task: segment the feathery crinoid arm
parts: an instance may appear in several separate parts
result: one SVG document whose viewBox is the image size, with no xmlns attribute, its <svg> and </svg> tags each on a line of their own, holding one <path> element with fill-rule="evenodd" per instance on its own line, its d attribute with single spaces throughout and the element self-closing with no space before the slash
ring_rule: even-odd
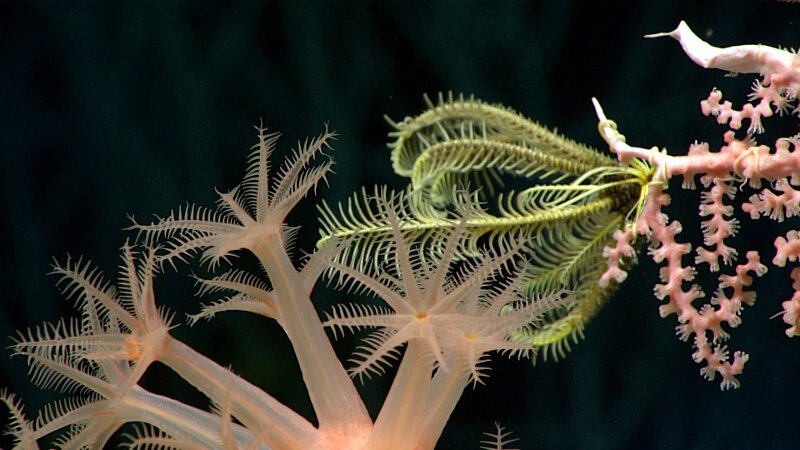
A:
<svg viewBox="0 0 800 450">
<path fill-rule="evenodd" d="M 395 129 L 390 133 L 393 168 L 401 176 L 411 177 L 415 174 L 424 173 L 417 165 L 417 160 L 432 148 L 441 149 L 440 145 L 456 140 L 481 146 L 481 141 L 512 144 L 506 150 L 519 150 L 518 155 L 530 160 L 513 167 L 513 170 L 520 170 L 533 160 L 546 161 L 549 156 L 552 160 L 547 165 L 558 166 L 558 170 L 575 174 L 584 172 L 589 168 L 615 164 L 615 160 L 592 149 L 548 130 L 543 126 L 504 106 L 488 104 L 474 98 L 454 97 L 449 93 L 447 99 L 440 94 L 436 105 L 425 95 L 427 109 L 417 116 L 407 117 L 401 122 L 395 123 L 387 118 Z M 497 163 L 486 164 L 489 160 L 477 158 L 473 161 L 485 161 L 475 167 L 490 168 Z M 532 166 L 526 170 L 536 170 Z"/>
<path fill-rule="evenodd" d="M 450 196 L 455 190 L 469 187 L 479 191 L 483 199 L 490 199 L 502 191 L 503 185 L 512 178 L 520 178 L 522 186 L 540 185 L 553 188 L 600 168 L 619 169 L 619 163 L 591 148 L 560 135 L 508 108 L 500 105 L 492 105 L 470 97 L 466 100 L 462 95 L 455 99 L 450 93 L 446 99 L 440 93 L 437 105 L 425 96 L 427 109 L 416 117 L 408 117 L 398 123 L 389 120 L 394 129 L 389 135 L 392 160 L 396 174 L 409 178 L 415 202 L 428 201 L 443 206 L 451 202 Z"/>
<path fill-rule="evenodd" d="M 432 242 L 432 230 L 456 227 L 456 222 L 447 213 L 464 208 L 465 201 L 481 205 L 467 218 L 466 230 L 470 249 L 477 249 L 483 235 L 492 240 L 521 233 L 530 237 L 527 291 L 533 294 L 568 288 L 580 299 L 567 310 L 554 311 L 542 325 L 518 337 L 538 347 L 547 347 L 553 356 L 562 355 L 569 346 L 568 338 L 577 339 L 584 325 L 607 300 L 616 285 L 597 287 L 598 280 L 607 266 L 602 249 L 612 243 L 612 234 L 637 217 L 652 174 L 651 167 L 639 160 L 626 167 L 595 150 L 559 135 L 509 109 L 462 97 L 445 99 L 441 94 L 437 105 L 426 98 L 428 107 L 423 113 L 392 124 L 396 129 L 389 134 L 395 172 L 409 178 L 409 189 L 397 195 L 377 190 L 373 196 L 362 194 L 334 207 L 321 206 L 322 243 L 331 237 L 355 236 L 355 244 L 341 255 L 344 261 L 379 264 L 386 254 L 388 230 L 387 224 L 373 198 L 388 196 L 401 205 L 398 220 L 403 231 L 425 242 Z M 503 189 L 506 181 L 514 189 Z"/>
<path fill-rule="evenodd" d="M 337 256 L 338 260 L 360 269 L 374 268 L 382 265 L 389 256 L 394 243 L 392 223 L 395 222 L 400 231 L 411 241 L 436 242 L 431 237 L 441 230 L 454 228 L 456 222 L 445 212 L 433 208 L 423 203 L 418 205 L 428 210 L 423 213 L 415 209 L 415 204 L 410 202 L 406 191 L 392 191 L 384 186 L 376 186 L 371 194 L 364 188 L 345 202 L 332 206 L 325 202 L 318 205 L 321 236 L 316 245 L 320 248 L 332 241 L 347 239 L 348 243 Z"/>
<path fill-rule="evenodd" d="M 452 225 L 424 231 L 425 239 L 421 239 L 418 232 L 405 229 L 401 220 L 408 206 L 406 197 L 379 197 L 374 198 L 374 217 L 381 217 L 388 228 L 380 244 L 384 255 L 377 264 L 365 264 L 356 258 L 332 264 L 333 275 L 339 284 L 352 290 L 371 292 L 385 302 L 386 307 L 352 303 L 335 307 L 324 324 L 337 334 L 346 330 L 372 330 L 352 357 L 351 376 L 360 378 L 381 373 L 398 357 L 400 346 L 407 346 L 391 390 L 375 424 L 369 443 L 379 448 L 390 443 L 395 448 L 429 447 L 434 445 L 467 381 L 483 382 L 486 354 L 495 351 L 522 356 L 530 354 L 533 349 L 529 344 L 513 341 L 512 336 L 515 331 L 535 323 L 552 309 L 568 307 L 572 297 L 561 293 L 527 299 L 522 296 L 524 283 L 527 278 L 520 259 L 529 237 L 521 234 L 503 236 L 478 249 L 468 229 L 472 215 L 481 213 L 476 204 L 466 201 L 461 211 L 443 217 Z M 422 415 L 404 405 L 423 403 L 435 404 Z M 451 382 L 431 384 L 435 367 L 437 376 L 451 378 Z"/>
</svg>

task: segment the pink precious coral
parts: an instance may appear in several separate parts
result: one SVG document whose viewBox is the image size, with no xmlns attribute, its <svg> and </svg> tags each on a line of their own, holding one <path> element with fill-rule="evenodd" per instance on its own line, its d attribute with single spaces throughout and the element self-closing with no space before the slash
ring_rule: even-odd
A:
<svg viewBox="0 0 800 450">
<path fill-rule="evenodd" d="M 697 307 L 692 303 L 706 296 L 697 284 L 685 285 L 694 280 L 696 268 L 683 265 L 682 257 L 692 251 L 691 243 L 679 243 L 675 238 L 683 229 L 678 221 L 668 219 L 661 209 L 669 204 L 670 198 L 665 192 L 668 182 L 674 175 L 683 175 L 685 188 L 694 188 L 697 174 L 704 187 L 712 189 L 703 193 L 699 216 L 707 218 L 702 224 L 705 247 L 696 248 L 695 264 L 708 263 L 710 272 L 719 270 L 721 258 L 723 264 L 733 264 L 738 252 L 724 241 L 736 233 L 739 224 L 733 217 L 733 207 L 724 203 L 735 198 L 737 184 L 747 184 L 757 192 L 741 208 L 754 219 L 764 216 L 777 221 L 797 215 L 800 208 L 800 197 L 793 185 L 800 183 L 800 138 L 796 136 L 778 138 L 773 147 L 755 144 L 755 134 L 764 132 L 762 119 L 772 117 L 774 112 L 798 114 L 793 104 L 800 91 L 800 59 L 796 53 L 760 45 L 744 45 L 722 48 L 711 46 L 695 35 L 683 21 L 674 31 L 646 36 L 651 37 L 669 36 L 677 40 L 691 59 L 703 68 L 715 68 L 737 73 L 759 73 L 763 78 L 755 83 L 748 103 L 738 110 L 715 88 L 701 104 L 703 115 L 715 115 L 719 124 L 727 124 L 730 129 L 724 133 L 724 145 L 716 152 L 710 151 L 707 143 L 692 143 L 686 156 L 673 156 L 655 147 L 648 149 L 628 145 L 614 122 L 608 120 L 598 102 L 594 101 L 599 120 L 599 131 L 622 163 L 628 164 L 635 158 L 648 162 L 652 169 L 651 179 L 635 218 L 629 221 L 626 231 L 615 234 L 617 245 L 606 250 L 609 266 L 600 283 L 624 279 L 625 275 L 619 261 L 619 254 L 629 248 L 636 234 L 646 235 L 650 243 L 650 253 L 656 263 L 667 262 L 660 272 L 661 283 L 655 286 L 655 296 L 668 302 L 660 307 L 662 317 L 675 313 L 679 317 L 678 336 L 685 341 L 694 336 L 694 361 L 707 363 L 700 373 L 711 381 L 718 372 L 722 377 L 721 388 L 738 387 L 737 378 L 749 356 L 738 350 L 730 361 L 727 348 L 721 343 L 729 337 L 722 324 L 732 328 L 739 326 L 742 306 L 754 303 L 756 293 L 744 290 L 753 282 L 751 273 L 761 277 L 767 270 L 756 251 L 746 252 L 747 263 L 736 266 L 734 275 L 722 275 L 710 303 Z M 800 248 L 797 230 L 793 230 L 775 240 L 777 254 L 771 263 L 781 267 L 788 261 L 796 262 Z M 790 337 L 799 334 L 800 294 L 783 303 L 783 320 L 791 326 L 786 332 Z M 746 118 L 750 123 L 745 136 L 737 139 L 736 132 Z M 800 287 L 800 270 L 792 271 L 795 291 Z"/>
</svg>

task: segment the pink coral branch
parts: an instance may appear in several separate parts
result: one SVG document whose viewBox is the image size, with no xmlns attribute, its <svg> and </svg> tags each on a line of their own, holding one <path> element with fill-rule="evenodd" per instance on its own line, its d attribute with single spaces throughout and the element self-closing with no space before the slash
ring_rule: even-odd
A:
<svg viewBox="0 0 800 450">
<path fill-rule="evenodd" d="M 609 286 L 611 280 L 620 283 L 626 279 L 627 273 L 620 265 L 624 258 L 632 258 L 635 254 L 635 250 L 631 244 L 635 237 L 635 232 L 633 228 L 626 228 L 628 229 L 615 231 L 612 236 L 616 243 L 615 248 L 606 247 L 603 251 L 603 257 L 607 258 L 608 264 L 608 268 L 602 275 L 599 281 L 599 285 L 604 288 Z"/>
<path fill-rule="evenodd" d="M 696 249 L 695 263 L 708 263 L 711 271 L 715 272 L 719 270 L 719 261 L 721 257 L 724 263 L 728 264 L 736 258 L 737 254 L 736 249 L 725 244 L 724 240 L 734 235 L 738 228 L 738 220 L 729 217 L 733 214 L 733 207 L 722 203 L 725 197 L 733 199 L 736 189 L 725 180 L 717 178 L 710 192 L 704 192 L 699 210 L 701 217 L 710 217 L 702 225 L 705 245 L 712 247 L 710 250 L 700 247 Z"/>
<path fill-rule="evenodd" d="M 782 303 L 783 311 L 783 322 L 791 326 L 786 331 L 786 335 L 789 337 L 800 335 L 800 268 L 796 268 L 791 271 L 791 276 L 794 282 L 793 287 L 795 291 L 792 297 L 788 300 Z"/>
<path fill-rule="evenodd" d="M 736 266 L 734 275 L 720 275 L 718 287 L 710 302 L 697 307 L 693 304 L 705 296 L 699 285 L 691 284 L 697 268 L 683 265 L 682 258 L 692 251 L 692 245 L 675 240 L 682 229 L 680 222 L 669 220 L 661 210 L 669 204 L 670 197 L 664 192 L 669 180 L 676 175 L 683 176 L 683 188 L 694 188 L 697 176 L 708 191 L 703 193 L 698 215 L 706 219 L 702 222 L 703 243 L 708 248 L 698 247 L 694 263 L 708 263 L 711 271 L 719 271 L 720 259 L 726 264 L 734 262 L 738 252 L 725 241 L 738 230 L 738 221 L 732 217 L 734 209 L 725 202 L 733 200 L 736 190 L 731 181 L 749 182 L 750 187 L 760 190 L 741 206 L 754 220 L 764 215 L 778 221 L 800 214 L 800 194 L 792 185 L 800 185 L 800 135 L 777 139 L 773 147 L 756 144 L 753 135 L 764 131 L 763 119 L 787 112 L 800 93 L 800 56 L 787 51 L 760 45 L 744 45 L 722 48 L 711 46 L 695 35 L 685 22 L 671 32 L 655 34 L 646 37 L 669 36 L 679 41 L 685 53 L 700 66 L 742 73 L 758 73 L 763 77 L 755 83 L 748 102 L 738 110 L 715 88 L 701 104 L 701 111 L 705 116 L 713 115 L 730 129 L 723 134 L 724 144 L 716 151 L 711 151 L 707 143 L 694 142 L 685 156 L 671 156 L 664 150 L 631 146 L 604 113 L 597 100 L 593 99 L 599 122 L 598 131 L 622 164 L 629 165 L 635 158 L 647 162 L 652 170 L 648 185 L 643 187 L 643 197 L 637 219 L 615 234 L 616 246 L 605 248 L 604 255 L 608 260 L 608 268 L 599 281 L 603 287 L 611 280 L 622 280 L 627 276 L 619 263 L 633 240 L 633 231 L 647 237 L 651 245 L 649 252 L 655 262 L 664 264 L 654 290 L 657 298 L 667 301 L 659 309 L 662 318 L 675 313 L 678 319 L 677 335 L 684 341 L 694 336 L 695 351 L 692 356 L 698 363 L 706 361 L 700 373 L 709 380 L 721 374 L 723 389 L 738 386 L 737 377 L 749 357 L 743 352 L 734 352 L 732 361 L 722 342 L 729 337 L 726 328 L 736 328 L 741 322 L 742 306 L 754 304 L 755 293 L 746 289 L 753 283 L 753 275 L 762 276 L 767 269 L 755 251 L 746 252 L 747 262 Z M 800 237 L 796 229 L 775 240 L 777 252 L 771 263 L 781 267 L 800 258 Z M 783 304 L 783 320 L 790 326 L 785 334 L 792 336 L 800 334 L 800 268 L 793 271 L 795 295 Z M 735 131 L 740 129 L 744 120 L 749 120 L 748 134 L 741 138 L 736 138 Z M 774 188 L 777 193 L 761 186 L 765 183 Z"/>
</svg>

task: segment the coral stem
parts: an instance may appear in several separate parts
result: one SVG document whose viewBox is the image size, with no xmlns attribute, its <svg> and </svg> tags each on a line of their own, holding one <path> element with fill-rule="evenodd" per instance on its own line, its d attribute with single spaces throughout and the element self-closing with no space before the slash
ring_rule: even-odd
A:
<svg viewBox="0 0 800 450">
<path fill-rule="evenodd" d="M 282 316 L 282 325 L 294 348 L 310 398 L 319 422 L 320 429 L 335 428 L 347 424 L 362 423 L 366 426 L 371 426 L 371 420 L 362 401 L 349 376 L 337 357 L 329 340 L 325 333 L 318 314 L 307 293 L 301 289 L 304 284 L 289 258 L 279 236 L 273 234 L 252 250 L 267 270 L 277 296 L 278 306 Z"/>
<path fill-rule="evenodd" d="M 269 433 L 266 437 L 271 446 L 278 448 L 307 448 L 319 440 L 319 432 L 310 422 L 255 386 L 197 352 L 185 344 L 170 337 L 164 347 L 160 361 L 168 366 L 210 398 L 220 404 L 225 402 L 230 404 L 234 416 L 246 425 L 257 424 L 258 428 L 269 429 Z"/>
</svg>

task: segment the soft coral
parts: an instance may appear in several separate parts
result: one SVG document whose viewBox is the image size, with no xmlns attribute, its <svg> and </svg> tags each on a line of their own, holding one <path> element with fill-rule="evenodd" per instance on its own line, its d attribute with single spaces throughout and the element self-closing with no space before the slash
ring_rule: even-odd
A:
<svg viewBox="0 0 800 450">
<path fill-rule="evenodd" d="M 475 383 L 482 382 L 487 352 L 497 351 L 526 356 L 532 350 L 532 346 L 510 339 L 514 332 L 534 322 L 549 310 L 570 305 L 571 297 L 562 292 L 532 300 L 522 294 L 526 276 L 516 265 L 530 238 L 522 234 L 511 238 L 497 238 L 489 248 L 476 254 L 467 227 L 468 217 L 478 212 L 468 201 L 454 220 L 456 226 L 430 241 L 440 243 L 434 246 L 413 242 L 401 229 L 398 217 L 403 215 L 403 195 L 376 197 L 378 215 L 390 226 L 388 254 L 380 268 L 355 264 L 333 264 L 333 270 L 355 287 L 364 288 L 379 296 L 390 309 L 352 303 L 340 305 L 330 313 L 325 325 L 337 331 L 376 328 L 354 354 L 351 376 L 358 377 L 382 372 L 397 355 L 399 346 L 408 345 L 389 394 L 377 419 L 369 443 L 379 448 L 391 445 L 395 448 L 428 448 L 434 445 L 464 388 L 471 379 Z M 424 413 L 414 406 L 425 404 Z"/>
</svg>

